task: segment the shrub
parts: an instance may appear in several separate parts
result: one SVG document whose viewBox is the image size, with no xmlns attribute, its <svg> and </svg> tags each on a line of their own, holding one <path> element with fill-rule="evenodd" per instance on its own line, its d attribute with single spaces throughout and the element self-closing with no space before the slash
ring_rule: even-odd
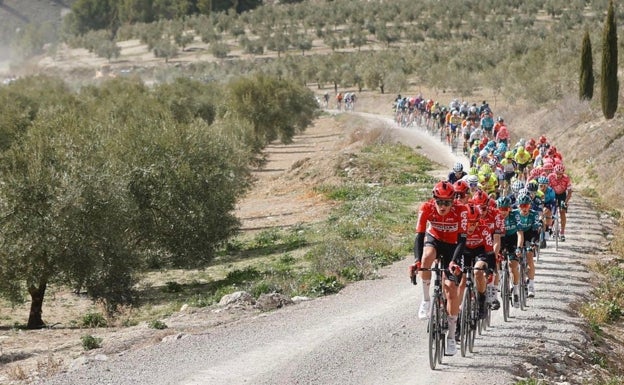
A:
<svg viewBox="0 0 624 385">
<path fill-rule="evenodd" d="M 85 335 L 81 337 L 82 345 L 85 351 L 96 349 L 101 347 L 102 339 L 102 338 L 95 337 L 91 335 Z"/>
<path fill-rule="evenodd" d="M 107 326 L 107 322 L 105 318 L 102 314 L 98 312 L 99 313 L 89 313 L 85 314 L 82 318 L 82 326 L 90 328 L 105 327 Z"/>
<path fill-rule="evenodd" d="M 149 322 L 148 327 L 153 329 L 162 330 L 168 328 L 168 327 L 163 321 L 159 320 L 153 320 Z"/>
</svg>

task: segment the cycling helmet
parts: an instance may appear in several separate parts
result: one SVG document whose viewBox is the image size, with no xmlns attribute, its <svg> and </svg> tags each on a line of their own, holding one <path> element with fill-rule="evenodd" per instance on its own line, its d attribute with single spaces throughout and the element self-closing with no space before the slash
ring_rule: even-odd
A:
<svg viewBox="0 0 624 385">
<path fill-rule="evenodd" d="M 534 193 L 538 191 L 538 186 L 539 188 L 537 181 L 533 180 L 529 182 L 526 187 L 529 192 L 534 192 Z"/>
<path fill-rule="evenodd" d="M 509 159 L 513 159 L 513 153 L 512 151 L 508 151 L 506 152 L 505 153 L 505 158 Z"/>
<path fill-rule="evenodd" d="M 485 174 L 490 174 L 492 173 L 492 169 L 490 165 L 488 164 L 483 164 L 480 168 L 480 173 Z"/>
<path fill-rule="evenodd" d="M 518 191 L 517 196 L 518 194 L 518 197 L 525 195 L 529 196 L 529 191 L 526 186 L 524 187 Z"/>
<path fill-rule="evenodd" d="M 476 186 L 478 183 L 478 178 L 476 174 L 471 174 L 467 179 L 468 184 L 471 186 Z"/>
<path fill-rule="evenodd" d="M 471 167 L 469 171 L 469 175 L 477 175 L 479 173 L 479 169 L 476 167 Z"/>
<path fill-rule="evenodd" d="M 463 180 L 457 180 L 459 181 L 455 182 L 453 186 L 455 193 L 465 194 L 469 191 L 470 187 L 467 181 Z"/>
<path fill-rule="evenodd" d="M 547 138 L 543 135 L 541 137 L 540 135 L 539 142 L 539 143 L 543 144 L 547 142 Z"/>
<path fill-rule="evenodd" d="M 504 122 L 504 119 L 500 116 L 498 116 L 497 121 L 500 122 Z"/>
<path fill-rule="evenodd" d="M 467 215 L 467 219 L 468 223 L 473 223 L 478 222 L 481 215 L 480 208 L 474 205 L 470 204 L 467 206 L 468 210 Z"/>
<path fill-rule="evenodd" d="M 482 149 L 484 150 L 481 150 L 479 154 L 481 158 L 482 157 L 487 157 L 488 153 L 489 153 L 487 149 Z"/>
<path fill-rule="evenodd" d="M 518 204 L 521 205 L 527 204 L 531 204 L 531 199 L 529 195 L 525 194 L 518 196 Z"/>
<path fill-rule="evenodd" d="M 453 170 L 453 171 L 458 172 L 462 172 L 463 170 L 463 164 L 460 162 L 458 162 L 454 165 Z"/>
<path fill-rule="evenodd" d="M 497 161 L 498 160 L 493 158 L 489 160 L 488 163 L 491 168 L 494 169 L 498 163 Z"/>
<path fill-rule="evenodd" d="M 531 138 L 528 143 L 529 145 L 534 146 L 536 145 L 536 142 L 534 138 Z"/>
<path fill-rule="evenodd" d="M 439 181 L 434 187 L 432 191 L 433 197 L 437 199 L 454 199 L 454 190 L 453 186 L 450 182 L 444 181 Z"/>
<path fill-rule="evenodd" d="M 511 188 L 514 193 L 518 193 L 520 190 L 524 188 L 524 182 L 520 180 L 516 180 L 511 184 Z"/>
<path fill-rule="evenodd" d="M 549 182 L 548 177 L 544 176 L 539 176 L 537 180 L 538 184 L 548 184 Z"/>
<path fill-rule="evenodd" d="M 489 197 L 484 191 L 480 190 L 477 190 L 471 199 L 471 202 L 477 205 L 481 206 L 487 204 Z"/>
<path fill-rule="evenodd" d="M 486 145 L 489 149 L 493 149 L 496 148 L 496 142 L 492 141 L 488 141 L 487 145 Z"/>
<path fill-rule="evenodd" d="M 524 147 L 526 143 L 525 139 L 523 138 L 521 138 L 518 143 L 520 146 Z"/>
<path fill-rule="evenodd" d="M 554 172 L 557 173 L 561 173 L 565 172 L 565 166 L 564 168 L 563 164 L 556 164 L 553 169 Z"/>
<path fill-rule="evenodd" d="M 511 205 L 511 201 L 508 197 L 504 196 L 503 197 L 499 197 L 496 201 L 497 206 L 500 208 L 506 207 L 510 207 Z"/>
</svg>

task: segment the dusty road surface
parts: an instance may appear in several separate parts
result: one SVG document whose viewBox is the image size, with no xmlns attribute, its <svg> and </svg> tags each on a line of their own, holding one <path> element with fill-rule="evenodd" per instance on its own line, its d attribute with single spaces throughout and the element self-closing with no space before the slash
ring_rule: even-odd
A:
<svg viewBox="0 0 624 385">
<path fill-rule="evenodd" d="M 504 322 L 500 311 L 494 312 L 491 327 L 476 339 L 474 353 L 444 358 L 444 363 L 433 372 L 428 364 L 426 323 L 417 319 L 417 308 L 422 296 L 421 286 L 411 286 L 407 277 L 407 268 L 412 256 L 383 269 L 383 279 L 354 283 L 338 294 L 289 306 L 274 312 L 257 314 L 191 334 L 185 334 L 142 349 L 125 351 L 116 355 L 94 356 L 85 364 L 76 363 L 69 372 L 38 382 L 52 385 L 97 384 L 193 385 L 284 384 L 398 385 L 513 384 L 517 375 L 554 378 L 560 383 L 579 384 L 600 371 L 587 359 L 590 342 L 580 326 L 580 319 L 569 307 L 588 293 L 590 276 L 583 263 L 601 253 L 609 228 L 587 201 L 577 195 L 572 200 L 566 240 L 556 252 L 552 246 L 544 250 L 536 269 L 536 298 L 530 299 L 528 310 L 511 309 L 511 322 Z M 447 148 L 418 129 L 395 129 L 396 138 L 422 151 L 449 169 L 458 158 Z"/>
</svg>

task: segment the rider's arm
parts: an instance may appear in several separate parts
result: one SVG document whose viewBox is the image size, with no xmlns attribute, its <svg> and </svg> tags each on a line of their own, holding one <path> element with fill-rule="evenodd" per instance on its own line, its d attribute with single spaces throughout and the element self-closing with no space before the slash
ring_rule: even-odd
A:
<svg viewBox="0 0 624 385">
<path fill-rule="evenodd" d="M 414 251 L 415 261 L 419 262 L 421 261 L 423 252 L 424 244 L 425 233 L 423 232 L 421 233 L 417 233 L 415 238 Z"/>
<path fill-rule="evenodd" d="M 453 255 L 452 261 L 454 261 L 457 265 L 461 264 L 461 258 L 465 248 L 466 240 L 466 234 L 459 234 L 458 237 L 458 241 L 454 252 Z"/>
</svg>

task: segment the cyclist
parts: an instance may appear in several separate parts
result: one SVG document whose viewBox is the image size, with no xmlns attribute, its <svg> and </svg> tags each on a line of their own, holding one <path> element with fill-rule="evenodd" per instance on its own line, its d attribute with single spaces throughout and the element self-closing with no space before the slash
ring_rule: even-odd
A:
<svg viewBox="0 0 624 385">
<path fill-rule="evenodd" d="M 528 152 L 527 152 L 523 146 L 519 146 L 514 157 L 514 159 L 517 164 L 518 178 L 526 182 L 528 173 L 528 167 L 532 160 L 532 155 Z"/>
<path fill-rule="evenodd" d="M 430 269 L 436 259 L 442 258 L 442 265 L 445 270 L 443 274 L 444 284 L 444 293 L 447 299 L 448 325 L 448 337 L 446 343 L 446 351 L 448 355 L 454 355 L 457 351 L 454 337 L 461 298 L 458 298 L 457 277 L 448 270 L 451 261 L 460 261 L 466 241 L 468 207 L 454 200 L 455 192 L 453 185 L 446 181 L 440 181 L 433 187 L 431 199 L 421 204 L 418 214 L 414 250 L 416 262 L 410 267 L 410 277 L 421 267 Z M 423 301 L 420 306 L 418 316 L 421 320 L 429 317 L 431 275 L 431 271 L 421 271 L 420 274 L 423 285 Z"/>
<path fill-rule="evenodd" d="M 513 157 L 513 151 L 506 151 L 504 157 L 500 163 L 502 167 L 504 175 L 503 188 L 504 195 L 507 195 L 509 193 L 508 188 L 510 186 L 512 179 L 516 174 L 516 163 Z"/>
<path fill-rule="evenodd" d="M 533 245 L 539 238 L 538 230 L 542 224 L 540 223 L 538 213 L 531 208 L 533 202 L 529 194 L 523 194 L 518 197 L 519 216 L 518 217 L 518 236 L 516 254 L 520 254 L 526 240 Z M 529 297 L 534 297 L 535 293 L 534 282 L 535 274 L 535 270 L 533 246 L 530 246 L 527 250 L 526 254 L 528 270 L 528 280 L 527 291 Z"/>
<path fill-rule="evenodd" d="M 543 216 L 542 218 L 544 223 L 545 237 L 545 241 L 549 239 L 550 232 L 550 228 L 553 222 L 552 216 L 555 211 L 556 201 L 556 195 L 553 189 L 549 185 L 549 181 L 547 176 L 540 176 L 537 180 L 539 190 L 543 193 L 544 197 L 543 199 L 544 203 Z M 540 247 L 545 247 L 545 243 L 544 245 L 540 245 Z"/>
<path fill-rule="evenodd" d="M 519 280 L 520 280 L 518 259 L 516 255 L 516 251 L 518 242 L 518 225 L 520 212 L 516 209 L 512 209 L 510 199 L 507 197 L 499 197 L 496 202 L 499 212 L 504 219 L 505 232 L 501 240 L 500 252 L 509 257 L 509 267 L 512 278 L 513 285 L 512 294 L 512 303 L 515 308 L 519 308 Z"/>
<path fill-rule="evenodd" d="M 467 235 L 466 244 L 462 258 L 462 267 L 470 267 L 474 265 L 474 274 L 476 286 L 478 294 L 479 310 L 479 315 L 482 320 L 485 315 L 486 289 L 487 285 L 486 274 L 484 270 L 490 267 L 495 267 L 495 260 L 492 236 L 489 227 L 484 224 L 481 220 L 482 215 L 479 206 L 469 204 L 467 218 Z M 466 283 L 466 279 L 462 279 L 460 286 L 459 298 L 462 298 Z"/>
<path fill-rule="evenodd" d="M 472 197 L 470 202 L 478 206 L 481 213 L 480 222 L 487 227 L 491 235 L 493 242 L 493 250 L 496 255 L 500 252 L 501 244 L 501 240 L 505 230 L 504 223 L 504 218 L 499 212 L 496 207 L 496 201 L 492 199 L 483 191 L 477 191 Z M 494 285 L 498 284 L 498 270 L 494 268 L 495 279 L 488 291 L 489 296 L 488 301 L 492 306 L 492 310 L 499 310 L 500 304 L 496 296 L 496 292 Z M 486 261 L 492 269 L 495 265 L 494 254 Z"/>
<path fill-rule="evenodd" d="M 548 175 L 549 184 L 555 192 L 556 202 L 556 206 L 560 214 L 560 241 L 565 242 L 565 235 L 564 235 L 566 223 L 566 217 L 568 204 L 572 194 L 572 186 L 570 178 L 565 172 L 565 168 L 563 164 L 556 164 L 553 169 L 554 172 Z"/>
<path fill-rule="evenodd" d="M 452 184 L 453 184 L 468 174 L 463 170 L 464 166 L 461 162 L 457 162 L 453 167 L 452 171 L 448 174 L 447 180 Z"/>
<path fill-rule="evenodd" d="M 498 179 L 496 175 L 493 171 L 491 166 L 489 164 L 485 164 L 480 167 L 478 176 L 481 187 L 487 194 L 496 194 L 498 187 Z"/>
<path fill-rule="evenodd" d="M 455 199 L 459 201 L 459 202 L 463 204 L 467 204 L 471 196 L 470 193 L 470 186 L 466 180 L 462 179 L 454 183 L 453 187 L 455 192 Z"/>
<path fill-rule="evenodd" d="M 484 110 L 481 114 L 481 118 L 480 125 L 483 129 L 486 136 L 490 138 L 492 138 L 492 134 L 494 125 L 494 120 L 489 110 Z"/>
</svg>

